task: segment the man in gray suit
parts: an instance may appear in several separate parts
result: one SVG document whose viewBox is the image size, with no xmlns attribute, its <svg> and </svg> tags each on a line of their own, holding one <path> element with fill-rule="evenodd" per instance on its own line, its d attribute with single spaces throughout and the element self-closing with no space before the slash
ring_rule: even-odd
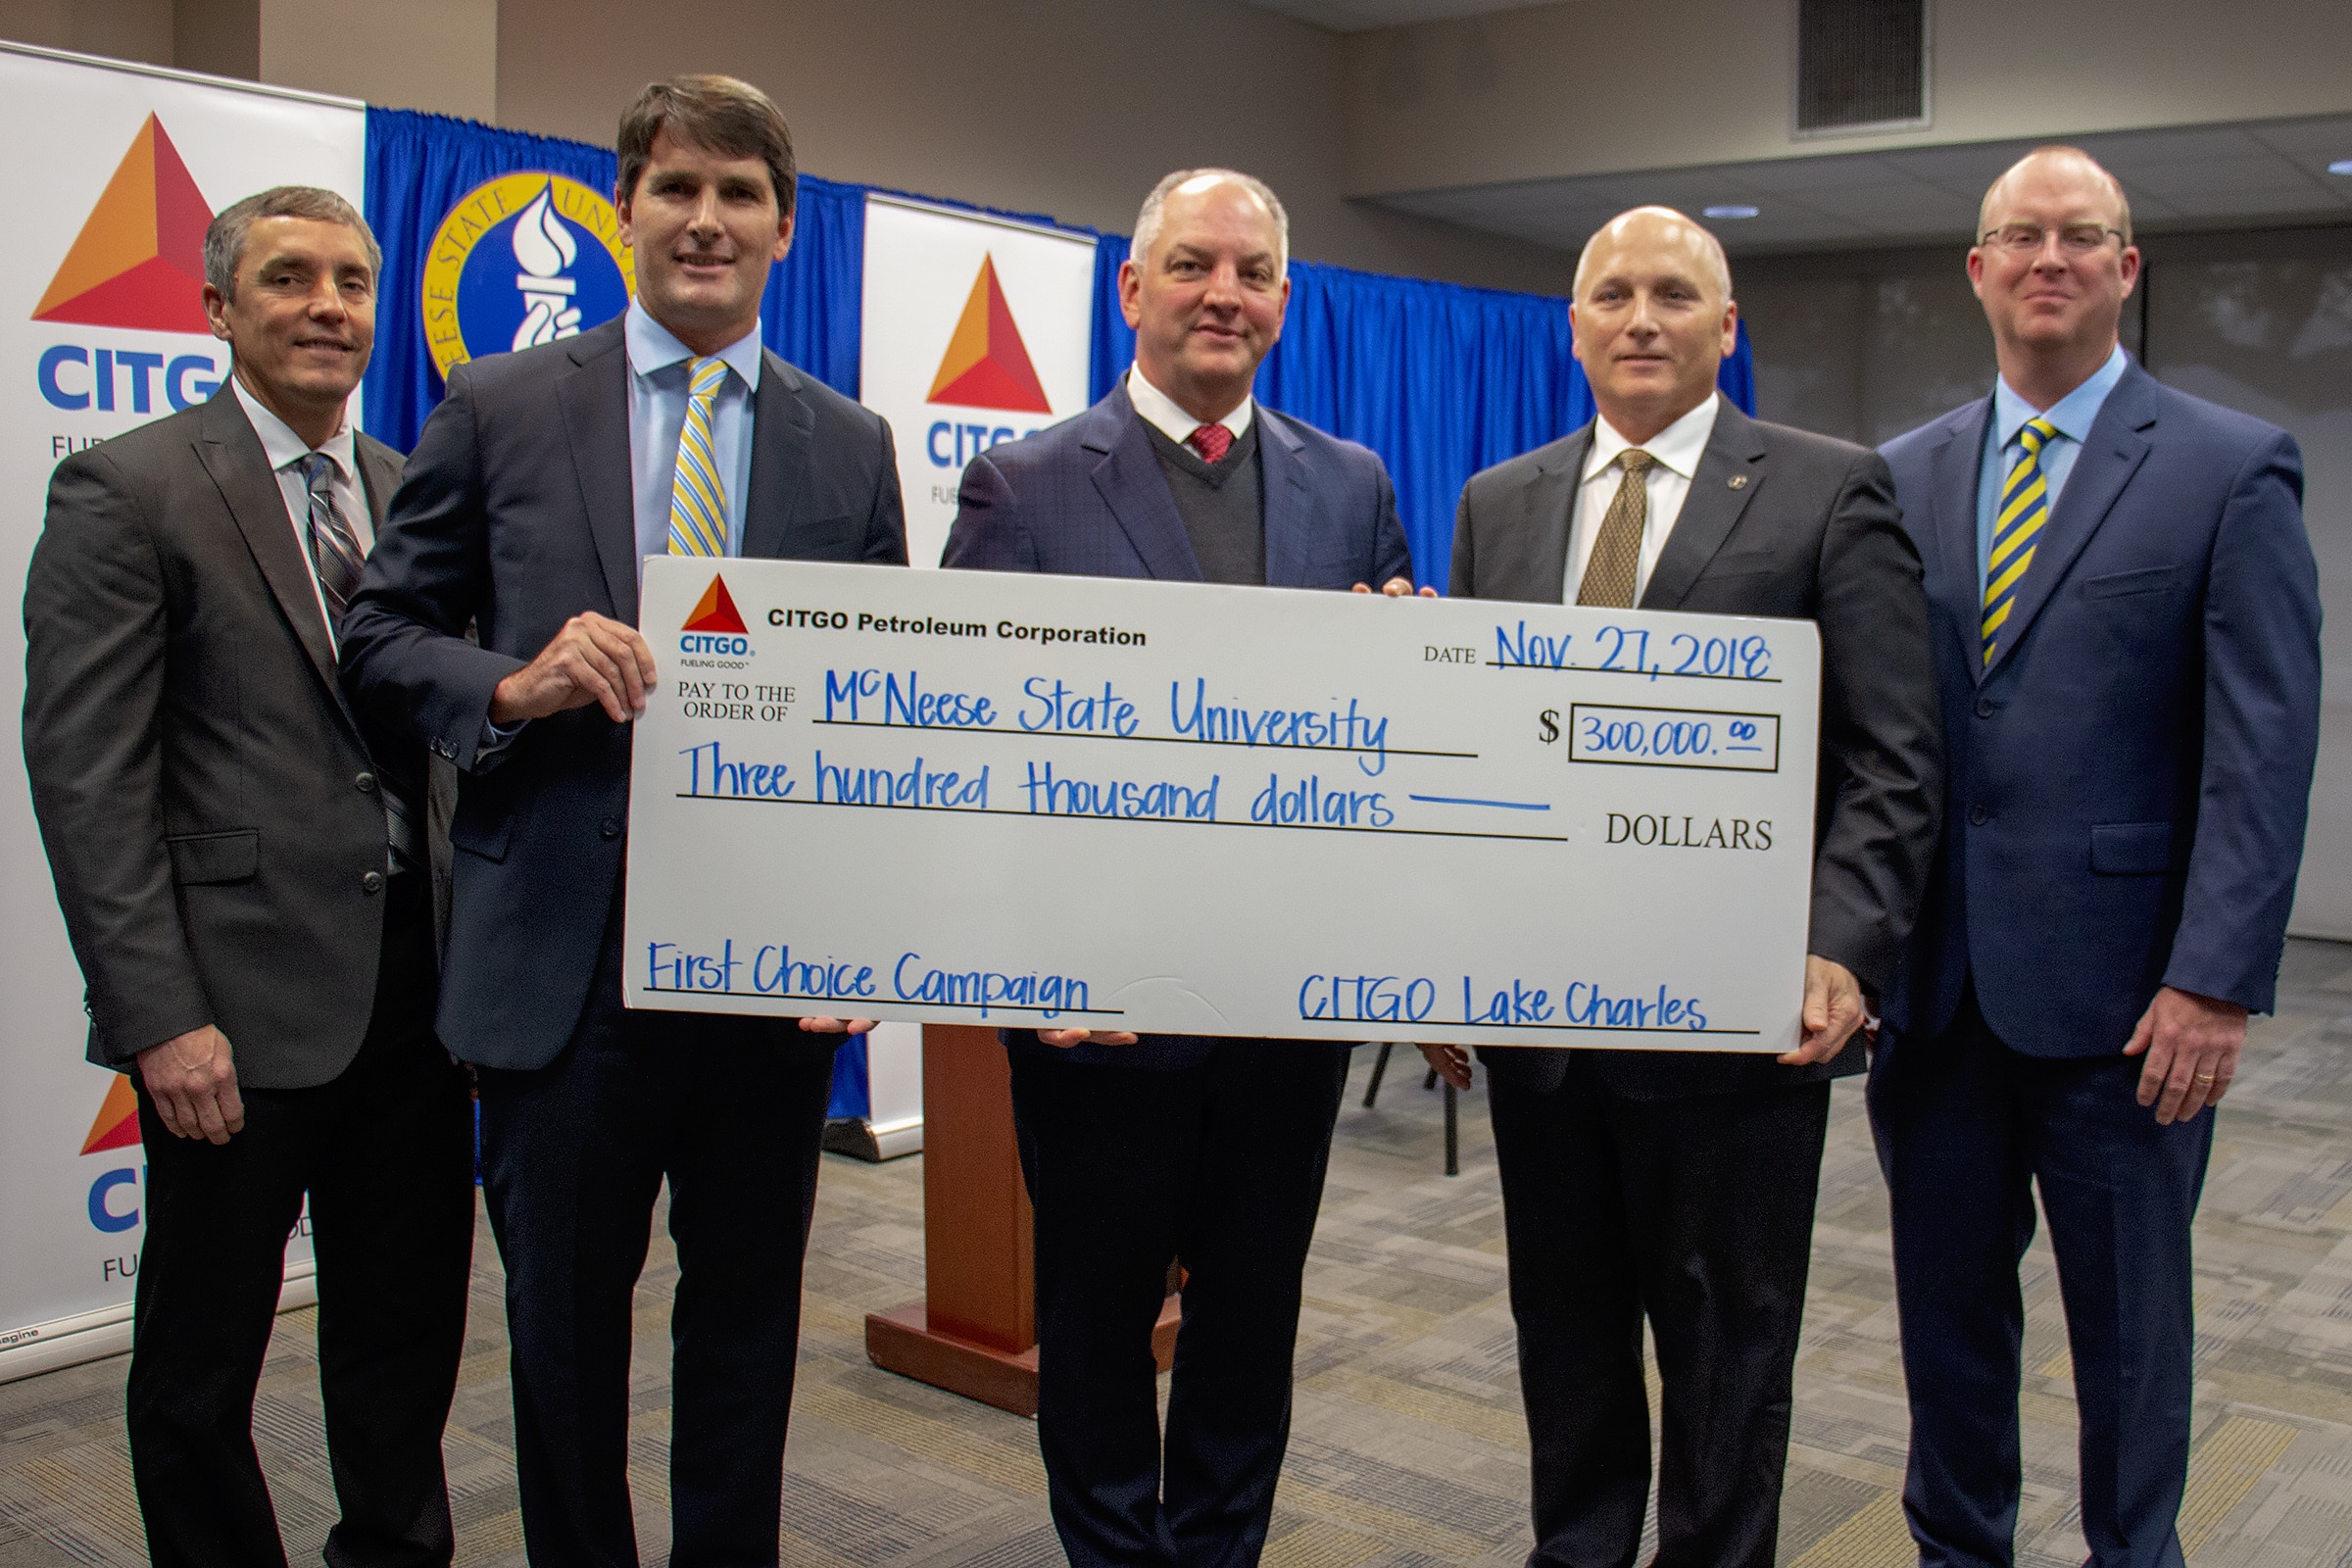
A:
<svg viewBox="0 0 2352 1568">
<path fill-rule="evenodd" d="M 318 1262 L 324 1419 L 341 1515 L 324 1548 L 336 1565 L 447 1564 L 455 1547 L 440 1447 L 462 1348 L 473 1215 L 470 1111 L 465 1075 L 434 1038 L 435 958 L 422 749 L 355 718 L 336 682 L 336 624 L 402 471 L 399 455 L 353 429 L 346 406 L 370 355 L 379 252 L 362 217 L 331 191 L 282 186 L 230 206 L 207 230 L 205 302 L 216 334 L 230 343 L 233 374 L 212 400 L 68 458 L 57 468 L 27 581 L 24 755 L 60 902 L 87 986 L 90 1060 L 132 1075 L 147 1164 L 146 1217 L 127 1390 L 128 1440 L 152 1560 L 161 1567 L 284 1563 L 275 1518 L 249 1433 L 255 1391 L 280 1290 L 285 1243 L 309 1194 Z"/>
<path fill-rule="evenodd" d="M 1624 214 L 1595 234 L 1580 260 L 1572 308 L 1576 350 L 1600 410 L 1592 425 L 1471 478 L 1460 504 L 1450 575 L 1454 596 L 1813 619 L 1823 642 L 1822 738 L 1816 821 L 1776 827 L 1776 840 L 1813 846 L 1813 888 L 1800 1045 L 1779 1059 L 1730 1054 L 1486 1048 L 1532 1459 L 1537 1565 L 1632 1564 L 1642 1529 L 1651 1459 L 1641 1331 L 1647 1314 L 1663 1386 L 1657 1568 L 1768 1568 L 1773 1560 L 1810 1235 L 1832 1077 L 1863 1067 L 1859 1055 L 1837 1059 L 1892 970 L 1921 900 L 1939 822 L 1940 736 L 1918 555 L 1901 527 L 1886 462 L 1862 448 L 1747 418 L 1716 394 L 1717 369 L 1737 341 L 1728 264 L 1712 235 L 1673 211 L 1648 207 Z M 1424 1047 L 1434 1066 L 1466 1087 L 1469 1059 L 1455 1047 Z"/>
</svg>

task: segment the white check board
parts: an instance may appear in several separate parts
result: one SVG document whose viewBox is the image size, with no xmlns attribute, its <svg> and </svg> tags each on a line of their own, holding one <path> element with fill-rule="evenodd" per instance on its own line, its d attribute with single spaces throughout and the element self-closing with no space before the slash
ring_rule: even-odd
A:
<svg viewBox="0 0 2352 1568">
<path fill-rule="evenodd" d="M 821 563 L 645 561 L 641 618 L 661 678 L 635 735 L 624 970 L 630 1006 L 1210 1035 L 1784 1052 L 1796 1041 L 1807 921 L 1818 710 L 1818 640 L 1810 622 L 1040 575 L 917 571 Z"/>
</svg>

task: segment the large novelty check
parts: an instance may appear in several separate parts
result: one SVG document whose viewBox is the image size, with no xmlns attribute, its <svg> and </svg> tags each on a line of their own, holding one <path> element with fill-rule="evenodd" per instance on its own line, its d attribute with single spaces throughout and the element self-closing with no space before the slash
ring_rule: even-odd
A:
<svg viewBox="0 0 2352 1568">
<path fill-rule="evenodd" d="M 1809 622 L 1035 575 L 921 571 L 786 562 L 646 561 L 641 616 L 661 676 L 635 736 L 626 922 L 628 1002 L 634 1006 L 1195 1034 L 1769 1051 L 1792 1048 L 1801 1001 L 1815 781 L 1819 644 Z"/>
</svg>

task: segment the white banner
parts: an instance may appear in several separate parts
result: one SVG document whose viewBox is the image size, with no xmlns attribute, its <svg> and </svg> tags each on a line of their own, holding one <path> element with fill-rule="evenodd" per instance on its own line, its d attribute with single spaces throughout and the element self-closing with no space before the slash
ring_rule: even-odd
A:
<svg viewBox="0 0 2352 1568">
<path fill-rule="evenodd" d="M 1003 573 L 908 573 L 836 564 L 647 561 L 641 620 L 661 660 L 661 684 L 635 733 L 625 980 L 632 1006 L 1227 1035 L 1786 1052 L 1796 1042 L 1809 900 L 1819 653 L 1809 622 Z"/>
<path fill-rule="evenodd" d="M 1065 419 L 1087 407 L 1096 240 L 1089 236 L 870 194 L 866 203 L 861 328 L 860 399 L 893 425 L 903 488 L 910 564 L 937 566 L 953 520 L 962 469 L 977 453 Z"/>
<path fill-rule="evenodd" d="M 227 349 L 206 331 L 201 302 L 203 230 L 218 209 L 275 183 L 321 184 L 362 204 L 366 120 L 361 105 L 0 45 L 0 141 L 38 153 L 12 160 L 5 179 L 19 238 L 0 259 L 0 488 L 10 499 L 0 537 L 0 575 L 22 588 L 53 466 L 62 457 L 211 396 L 227 369 Z M 123 1348 L 140 1245 L 144 1170 L 126 1079 L 85 1063 L 81 978 L 66 939 L 21 762 L 0 786 L 0 921 L 20 961 L 0 1041 L 9 1082 L 0 1111 L 0 1379 Z M 24 661 L 21 617 L 11 613 L 0 651 L 0 711 L 21 713 Z M 287 1253 L 290 1278 L 310 1274 L 307 1218 Z M 388 309 L 387 330 L 406 318 Z"/>
</svg>

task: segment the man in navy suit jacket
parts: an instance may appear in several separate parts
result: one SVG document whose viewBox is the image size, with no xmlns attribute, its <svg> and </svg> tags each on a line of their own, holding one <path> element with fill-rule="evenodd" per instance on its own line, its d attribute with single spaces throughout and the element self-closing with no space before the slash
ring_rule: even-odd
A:
<svg viewBox="0 0 2352 1568">
<path fill-rule="evenodd" d="M 799 1296 L 837 1022 L 623 1010 L 621 911 L 632 728 L 659 666 L 637 621 L 639 558 L 656 553 L 905 563 L 904 529 L 891 437 L 883 420 L 795 370 L 759 343 L 759 308 L 770 268 L 790 244 L 795 175 L 785 121 L 763 93 L 727 77 L 686 76 L 649 86 L 621 122 L 617 211 L 635 254 L 637 297 L 622 318 L 569 339 L 458 368 L 425 429 L 343 631 L 343 672 L 357 706 L 416 736 L 465 772 L 451 836 L 457 864 L 438 1032 L 479 1073 L 486 1202 L 507 1270 L 517 1463 L 526 1544 L 533 1564 L 634 1564 L 636 1552 L 626 1479 L 632 1295 L 663 1179 L 682 1275 L 673 1312 L 672 1563 L 776 1562 L 782 1463 L 797 1347 Z"/>
<path fill-rule="evenodd" d="M 1024 1166 L 1035 1207 L 1040 1439 L 1054 1518 L 1069 1559 L 1080 1568 L 1176 1563 L 1247 1568 L 1262 1550 L 1287 1437 L 1301 1280 L 1346 1071 L 1346 1045 L 1064 1031 L 1005 1031 Z M 1365 591 L 1410 594 L 1410 559 L 1386 469 L 1375 454 L 1254 405 L 1250 392 L 1257 366 L 1279 334 L 1287 296 L 1287 220 L 1269 188 L 1226 170 L 1171 173 L 1146 200 L 1120 279 L 1123 312 L 1138 333 L 1136 365 L 1120 386 L 1088 412 L 1024 441 L 991 449 L 965 470 L 946 566 Z M 1173 1260 L 1188 1270 L 1163 1457 L 1150 1342 Z"/>
<path fill-rule="evenodd" d="M 2300 514 L 2300 455 L 2283 430 L 2163 387 L 2121 351 L 2116 328 L 2139 265 L 2121 185 L 2079 150 L 2044 147 L 2014 166 L 1987 191 L 1968 268 L 1992 328 L 2001 377 L 1995 390 L 1884 448 L 1925 566 L 1949 763 L 1946 829 L 1924 911 L 1873 1062 L 1870 1106 L 1891 1196 L 1896 1283 L 1913 1431 L 1905 1505 L 1925 1565 L 2009 1564 L 2019 1499 L 2020 1259 L 2034 1232 L 2036 1184 L 2058 1264 L 2081 1417 L 2082 1526 L 2097 1568 L 2178 1568 L 2192 1390 L 2191 1227 L 2221 1101 L 2237 1066 L 2249 1013 L 2270 1009 L 2299 860 L 2317 740 L 2321 663 L 2315 564 Z"/>
</svg>

